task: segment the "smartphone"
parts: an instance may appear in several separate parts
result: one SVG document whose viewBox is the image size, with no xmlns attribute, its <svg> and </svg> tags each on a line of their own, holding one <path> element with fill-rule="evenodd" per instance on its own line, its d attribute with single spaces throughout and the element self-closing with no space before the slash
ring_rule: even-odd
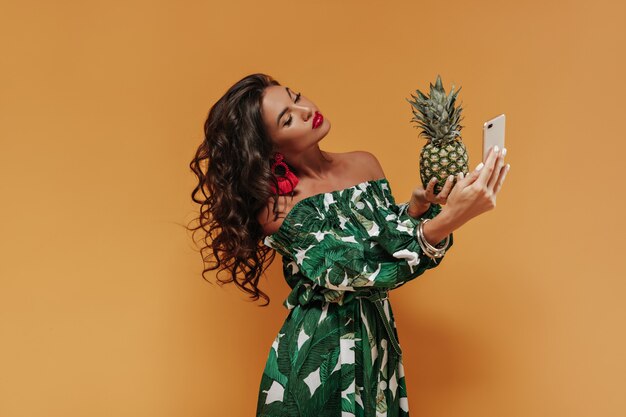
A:
<svg viewBox="0 0 626 417">
<path fill-rule="evenodd" d="M 485 122 L 483 126 L 483 157 L 482 162 L 486 161 L 490 148 L 497 145 L 501 151 L 505 145 L 505 114 L 501 114 Z"/>
</svg>

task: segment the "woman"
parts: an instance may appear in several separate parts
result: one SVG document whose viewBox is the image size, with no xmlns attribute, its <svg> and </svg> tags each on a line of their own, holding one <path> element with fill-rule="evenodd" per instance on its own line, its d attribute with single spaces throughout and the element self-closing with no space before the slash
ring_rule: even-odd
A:
<svg viewBox="0 0 626 417">
<path fill-rule="evenodd" d="M 252 74 L 235 83 L 211 109 L 205 124 L 205 138 L 190 165 L 200 180 L 191 197 L 202 206 L 198 229 L 207 232 L 203 252 L 210 249 L 218 262 L 202 272 L 217 269 L 228 271 L 229 277 L 219 283 L 233 282 L 254 299 L 270 300 L 257 286 L 267 255 L 273 249 L 282 255 L 284 277 L 292 290 L 283 304 L 290 312 L 271 346 L 265 368 L 261 376 L 256 415 L 260 417 L 293 416 L 408 416 L 408 404 L 401 350 L 387 293 L 435 267 L 453 243 L 452 232 L 474 217 L 495 207 L 496 197 L 511 165 L 504 165 L 504 153 L 491 151 L 486 161 L 465 177 L 450 178 L 437 196 L 433 194 L 435 178 L 425 188 L 416 187 L 408 203 L 396 204 L 381 165 L 373 154 L 363 151 L 332 153 L 320 150 L 319 143 L 330 131 L 330 122 L 310 99 L 264 74 Z"/>
</svg>

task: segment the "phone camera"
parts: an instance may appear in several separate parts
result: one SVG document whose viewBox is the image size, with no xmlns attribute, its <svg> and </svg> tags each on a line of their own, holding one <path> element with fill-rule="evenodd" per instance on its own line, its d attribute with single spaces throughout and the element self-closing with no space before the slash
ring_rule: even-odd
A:
<svg viewBox="0 0 626 417">
<path fill-rule="evenodd" d="M 488 128 L 490 128 L 494 125 L 492 124 L 490 124 L 489 123 Z"/>
</svg>

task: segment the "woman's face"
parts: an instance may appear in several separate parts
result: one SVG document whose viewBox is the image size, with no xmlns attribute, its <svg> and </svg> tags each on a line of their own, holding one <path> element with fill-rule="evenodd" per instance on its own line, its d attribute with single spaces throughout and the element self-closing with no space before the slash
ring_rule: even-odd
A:
<svg viewBox="0 0 626 417">
<path fill-rule="evenodd" d="M 292 91 L 289 87 L 274 85 L 266 88 L 262 102 L 262 115 L 265 126 L 269 135 L 279 151 L 293 151 L 298 152 L 304 150 L 317 143 L 327 134 L 330 128 L 330 121 L 322 116 L 313 102 L 298 92 Z"/>
</svg>

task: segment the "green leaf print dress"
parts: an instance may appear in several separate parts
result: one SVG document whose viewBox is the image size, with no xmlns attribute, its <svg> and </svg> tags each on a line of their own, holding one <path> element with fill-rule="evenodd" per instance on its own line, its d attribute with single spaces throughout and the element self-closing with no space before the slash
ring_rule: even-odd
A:
<svg viewBox="0 0 626 417">
<path fill-rule="evenodd" d="M 274 249 L 282 256 L 284 276 L 291 290 L 283 304 L 290 312 L 271 346 L 261 379 L 256 413 L 256 417 L 381 417 L 409 416 L 409 410 L 401 352 L 393 314 L 388 298 L 388 291 L 401 286 L 441 263 L 443 257 L 435 261 L 423 253 L 415 235 L 416 228 L 423 218 L 433 218 L 442 210 L 440 205 L 432 204 L 419 220 L 407 214 L 408 203 L 396 205 L 387 178 L 359 183 L 346 189 L 313 195 L 298 201 L 288 213 L 277 232 L 264 238 L 264 244 Z"/>
</svg>

